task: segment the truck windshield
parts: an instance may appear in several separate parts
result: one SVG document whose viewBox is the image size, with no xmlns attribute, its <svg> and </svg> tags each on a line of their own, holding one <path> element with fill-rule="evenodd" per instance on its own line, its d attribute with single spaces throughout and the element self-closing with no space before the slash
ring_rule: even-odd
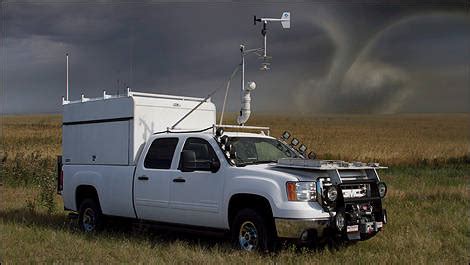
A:
<svg viewBox="0 0 470 265">
<path fill-rule="evenodd" d="M 233 148 L 236 153 L 236 161 L 237 165 L 257 164 L 266 163 L 277 162 L 278 159 L 283 158 L 290 158 L 297 157 L 297 154 L 287 146 L 281 142 L 275 139 L 255 137 L 229 137 L 229 143 L 232 144 Z"/>
</svg>

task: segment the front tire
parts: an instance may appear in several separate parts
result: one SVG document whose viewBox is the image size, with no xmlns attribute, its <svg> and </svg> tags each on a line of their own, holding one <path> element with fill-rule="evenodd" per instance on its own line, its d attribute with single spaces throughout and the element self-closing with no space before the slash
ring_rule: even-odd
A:
<svg viewBox="0 0 470 265">
<path fill-rule="evenodd" d="M 101 210 L 98 203 L 91 199 L 84 199 L 80 205 L 79 212 L 79 225 L 81 230 L 86 233 L 91 233 L 96 232 L 101 230 L 103 226 L 103 218 Z"/>
<path fill-rule="evenodd" d="M 274 250 L 275 245 L 277 238 L 275 234 L 275 230 L 271 220 L 260 214 L 255 210 L 247 208 L 239 211 L 235 217 L 231 228 L 233 245 L 238 249 L 249 251 L 257 251 L 266 252 Z"/>
</svg>

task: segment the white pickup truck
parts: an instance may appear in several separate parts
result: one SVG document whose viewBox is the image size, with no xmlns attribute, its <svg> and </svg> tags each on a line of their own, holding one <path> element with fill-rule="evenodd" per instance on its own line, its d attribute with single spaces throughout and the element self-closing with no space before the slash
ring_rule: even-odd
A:
<svg viewBox="0 0 470 265">
<path fill-rule="evenodd" d="M 386 193 L 386 187 L 377 174 L 378 165 L 307 159 L 303 149 L 294 148 L 298 143 L 297 138 L 290 144 L 288 132 L 278 139 L 269 136 L 269 129 L 262 127 L 215 126 L 215 106 L 208 100 L 180 125 L 186 128 L 203 128 L 197 130 L 167 129 L 168 124 L 205 99 L 130 92 L 126 95 L 112 96 L 104 94 L 103 98 L 93 99 L 83 98 L 75 102 L 64 102 L 63 139 L 63 154 L 60 161 L 58 188 L 63 197 L 65 210 L 79 212 L 79 225 L 84 232 L 92 232 L 102 228 L 104 217 L 116 216 L 167 224 L 190 226 L 194 228 L 213 229 L 230 232 L 234 243 L 240 248 L 246 250 L 268 250 L 273 248 L 278 238 L 291 238 L 303 241 L 314 241 L 320 238 L 341 236 L 348 240 L 364 240 L 376 234 L 386 222 L 386 213 L 382 206 L 382 200 Z M 251 129 L 257 133 L 239 132 L 243 129 Z"/>
</svg>

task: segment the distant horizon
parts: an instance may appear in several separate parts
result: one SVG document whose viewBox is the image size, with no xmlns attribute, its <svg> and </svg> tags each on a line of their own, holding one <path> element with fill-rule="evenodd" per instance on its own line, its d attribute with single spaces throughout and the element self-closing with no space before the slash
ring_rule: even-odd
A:
<svg viewBox="0 0 470 265">
<path fill-rule="evenodd" d="M 466 112 L 412 112 L 390 113 L 320 113 L 298 114 L 295 113 L 291 114 L 281 114 L 273 112 L 252 112 L 251 119 L 257 115 L 271 115 L 275 114 L 281 117 L 286 116 L 296 116 L 304 118 L 310 116 L 312 117 L 317 116 L 325 115 L 326 116 L 349 116 L 347 115 L 356 116 L 378 116 L 411 115 L 469 115 L 470 117 L 470 113 Z M 59 112 L 52 112 L 48 113 L 44 112 L 45 113 L 1 113 L 0 115 L 4 117 L 11 116 L 42 116 L 53 115 L 60 116 L 63 114 Z M 230 115 L 232 114 L 237 116 L 238 112 L 231 112 L 224 112 Z M 217 111 L 217 119 L 218 121 L 220 112 Z"/>
</svg>

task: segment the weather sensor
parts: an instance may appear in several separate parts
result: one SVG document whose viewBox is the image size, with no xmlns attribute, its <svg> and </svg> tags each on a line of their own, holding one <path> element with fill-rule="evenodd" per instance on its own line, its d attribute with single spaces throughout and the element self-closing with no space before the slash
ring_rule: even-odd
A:
<svg viewBox="0 0 470 265">
<path fill-rule="evenodd" d="M 244 125 L 248 120 L 251 113 L 251 106 L 250 108 L 251 98 L 250 93 L 256 86 L 253 82 L 249 82 L 249 88 L 245 90 L 245 56 L 251 53 L 257 54 L 263 61 L 262 65 L 260 70 L 269 70 L 270 62 L 268 61 L 271 57 L 267 56 L 267 26 L 268 22 L 281 22 L 282 27 L 286 29 L 290 28 L 290 12 L 284 12 L 281 16 L 281 18 L 258 18 L 254 15 L 254 26 L 257 22 L 261 22 L 263 25 L 261 32 L 263 39 L 263 47 L 259 48 L 251 49 L 247 50 L 244 44 L 240 45 L 241 57 L 241 107 L 240 114 L 237 118 L 237 123 L 240 125 Z"/>
<path fill-rule="evenodd" d="M 241 62 L 233 71 L 227 83 L 224 101 L 223 104 L 219 123 L 219 127 L 223 126 L 223 118 L 230 82 L 241 67 L 241 107 L 239 116 L 237 118 L 237 124 L 242 127 L 249 119 L 251 112 L 251 97 L 250 93 L 256 88 L 256 82 L 248 82 L 248 87 L 245 88 L 245 57 L 250 54 L 253 53 L 257 54 L 263 61 L 261 68 L 261 70 L 269 70 L 269 64 L 268 59 L 272 57 L 267 56 L 267 24 L 270 22 L 281 22 L 282 28 L 290 28 L 290 12 L 284 12 L 281 16 L 281 18 L 258 18 L 254 15 L 254 24 L 260 21 L 263 25 L 261 33 L 263 37 L 263 47 L 252 49 L 246 49 L 246 45 L 242 44 L 240 46 L 241 58 Z M 198 104 L 174 124 L 168 128 L 173 129 L 185 119 L 194 111 L 198 108 L 220 89 L 218 87 L 208 95 Z"/>
<path fill-rule="evenodd" d="M 261 31 L 261 33 L 263 36 L 263 53 L 264 51 L 263 57 L 264 61 L 261 69 L 264 70 L 269 70 L 269 65 L 270 64 L 265 61 L 270 58 L 267 54 L 267 26 L 268 22 L 272 22 L 276 21 L 281 22 L 282 27 L 285 29 L 289 29 L 290 27 L 290 12 L 284 12 L 281 17 L 282 18 L 258 18 L 254 15 L 254 24 L 255 26 L 257 22 L 259 22 L 263 23 L 263 27 Z"/>
</svg>

